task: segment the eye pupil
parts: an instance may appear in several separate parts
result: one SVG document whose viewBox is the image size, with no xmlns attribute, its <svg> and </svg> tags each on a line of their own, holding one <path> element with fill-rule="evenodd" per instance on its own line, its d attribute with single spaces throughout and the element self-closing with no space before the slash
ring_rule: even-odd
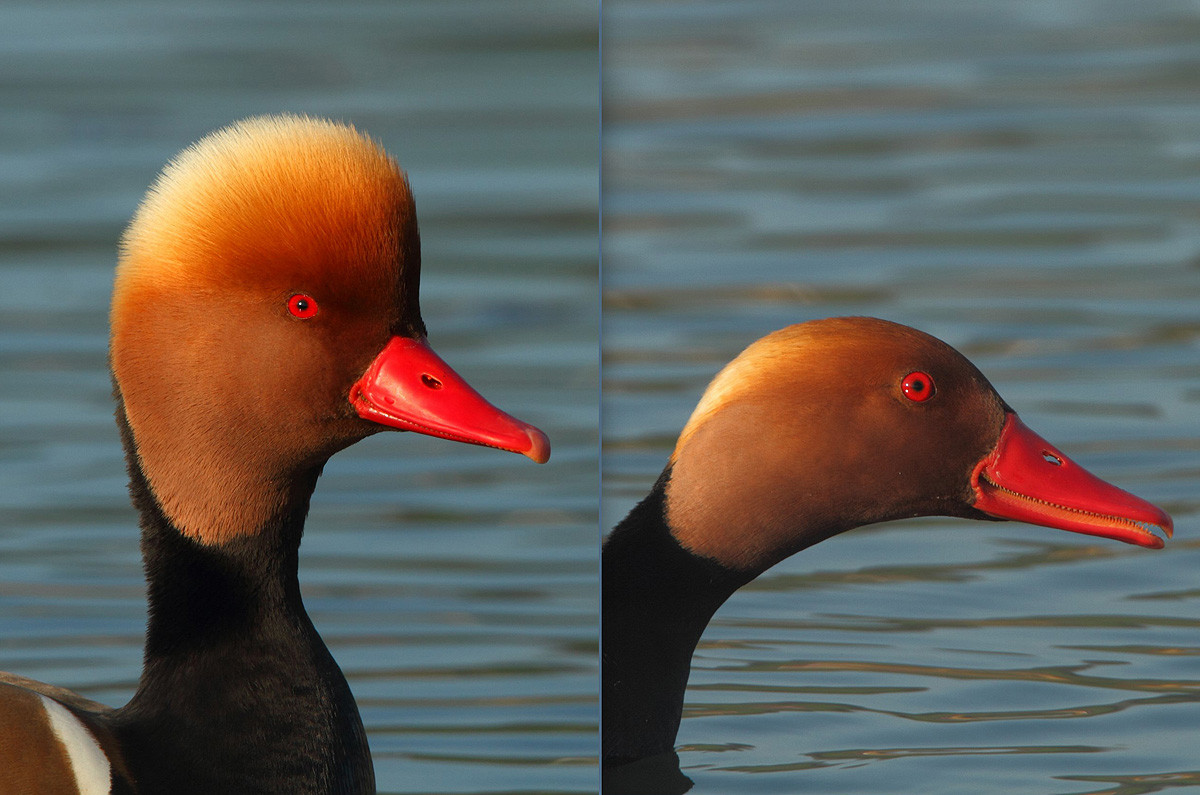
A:
<svg viewBox="0 0 1200 795">
<path fill-rule="evenodd" d="M 923 402 L 931 398 L 935 392 L 932 378 L 926 373 L 917 371 L 909 374 L 904 378 L 901 384 L 901 390 L 905 397 L 915 402 Z"/>
</svg>

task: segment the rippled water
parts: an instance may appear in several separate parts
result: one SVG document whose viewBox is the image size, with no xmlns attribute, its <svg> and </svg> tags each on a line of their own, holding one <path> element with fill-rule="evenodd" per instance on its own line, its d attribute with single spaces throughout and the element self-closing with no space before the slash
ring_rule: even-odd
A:
<svg viewBox="0 0 1200 795">
<path fill-rule="evenodd" d="M 867 313 L 922 327 L 970 355 L 1029 424 L 1094 471 L 1166 507 L 1177 520 L 1177 538 L 1159 553 L 1031 526 L 928 519 L 857 530 L 800 553 L 733 597 L 718 614 L 698 650 L 678 741 L 683 768 L 697 792 L 944 793 L 1147 793 L 1200 785 L 1195 749 L 1200 717 L 1200 543 L 1196 538 L 1200 457 L 1200 10 L 1191 3 L 1030 2 L 663 2 L 611 0 L 604 20 L 604 527 L 610 527 L 648 490 L 707 380 L 748 342 L 777 327 L 821 316 Z"/>
<path fill-rule="evenodd" d="M 67 686 L 110 704 L 123 704 L 137 684 L 145 610 L 135 517 L 128 502 L 106 366 L 106 315 L 117 236 L 164 160 L 210 130 L 247 115 L 286 110 L 346 119 L 380 139 L 409 172 L 419 209 L 424 247 L 423 312 L 438 351 L 495 403 L 545 429 L 553 440 L 553 460 L 542 468 L 518 456 L 406 434 L 378 435 L 333 458 L 316 492 L 301 554 L 301 581 L 309 611 L 350 680 L 369 732 L 381 792 L 589 792 L 596 786 L 596 307 L 597 105 L 595 8 L 589 2 L 436 2 L 396 3 L 7 3 L 0 10 L 0 603 L 0 668 Z"/>
</svg>

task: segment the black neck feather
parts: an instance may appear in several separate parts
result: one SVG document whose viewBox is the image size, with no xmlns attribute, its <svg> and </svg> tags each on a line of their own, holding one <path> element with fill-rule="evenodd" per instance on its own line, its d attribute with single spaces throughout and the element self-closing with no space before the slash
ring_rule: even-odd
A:
<svg viewBox="0 0 1200 795">
<path fill-rule="evenodd" d="M 691 659 L 702 632 L 719 606 L 751 577 L 689 552 L 672 537 L 665 516 L 665 490 L 671 474 L 668 466 L 649 495 L 611 532 L 602 550 L 602 749 L 605 766 L 621 765 L 647 757 L 671 753 L 679 726 Z"/>
<path fill-rule="evenodd" d="M 132 435 L 120 404 L 117 414 L 126 448 L 132 499 L 141 516 L 143 555 L 147 578 L 149 615 L 143 672 L 134 698 L 115 714 L 113 724 L 141 793 L 277 792 L 282 793 L 374 793 L 374 777 L 364 728 L 346 680 L 314 628 L 302 604 L 297 577 L 299 543 L 310 496 L 321 468 L 310 472 L 297 500 L 258 532 L 214 547 L 182 535 L 163 513 L 139 465 Z"/>
</svg>

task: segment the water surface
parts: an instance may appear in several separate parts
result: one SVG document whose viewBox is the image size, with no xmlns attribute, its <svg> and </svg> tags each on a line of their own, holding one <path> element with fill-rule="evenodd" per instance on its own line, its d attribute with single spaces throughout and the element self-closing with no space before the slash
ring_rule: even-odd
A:
<svg viewBox="0 0 1200 795">
<path fill-rule="evenodd" d="M 753 339 L 790 323 L 831 315 L 870 314 L 921 327 L 953 344 L 975 361 L 1026 422 L 1095 472 L 1165 507 L 1177 519 L 1177 538 L 1158 552 L 1026 525 L 926 519 L 856 530 L 797 555 L 737 594 L 719 612 L 697 651 L 678 743 L 682 765 L 699 792 L 940 793 L 1146 793 L 1197 785 L 1195 739 L 1200 720 L 1200 543 L 1196 539 L 1200 425 L 1200 11 L 1183 3 L 1029 2 L 667 2 L 614 0 L 605 4 L 603 525 L 609 528 L 649 489 L 709 377 Z"/>
<path fill-rule="evenodd" d="M 289 110 L 348 120 L 379 139 L 409 172 L 420 216 L 424 250 L 423 313 L 438 352 L 496 404 L 543 428 L 553 440 L 553 459 L 542 468 L 519 456 L 407 434 L 378 435 L 333 458 L 315 494 L 301 554 L 301 581 L 307 608 L 351 682 L 368 730 L 381 793 L 587 792 L 595 789 L 596 685 L 596 44 L 594 7 L 587 2 L 437 2 L 395 3 L 7 3 L 0 12 L 0 412 L 0 666 L 118 706 L 132 693 L 140 667 L 145 608 L 134 512 L 128 502 L 106 366 L 107 307 L 117 238 L 143 191 L 169 156 L 211 130 L 248 115 Z"/>
</svg>

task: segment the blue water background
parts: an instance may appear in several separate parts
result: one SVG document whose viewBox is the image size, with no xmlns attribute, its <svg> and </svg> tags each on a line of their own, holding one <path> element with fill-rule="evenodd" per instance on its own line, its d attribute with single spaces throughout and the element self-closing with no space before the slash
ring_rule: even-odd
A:
<svg viewBox="0 0 1200 795">
<path fill-rule="evenodd" d="M 1177 537 L 1161 552 L 1024 525 L 926 519 L 857 530 L 798 554 L 734 596 L 718 614 L 697 651 L 679 742 L 682 765 L 700 793 L 919 793 L 1132 795 L 1200 785 L 1195 743 L 1200 722 L 1200 499 L 1200 10 L 1195 3 L 1016 0 L 989 2 L 610 0 L 604 6 L 604 525 L 609 528 L 649 489 L 708 378 L 754 338 L 790 323 L 831 315 L 872 314 L 920 327 L 952 343 L 975 361 L 1025 421 L 1093 471 L 1167 508 L 1177 518 Z"/>
<path fill-rule="evenodd" d="M 424 246 L 422 309 L 438 352 L 496 404 L 543 428 L 553 440 L 553 459 L 542 468 L 519 456 L 407 434 L 378 435 L 332 459 L 316 492 L 301 554 L 301 582 L 308 610 L 349 678 L 369 732 L 381 793 L 587 792 L 595 789 L 596 674 L 597 148 L 597 21 L 593 3 L 556 0 L 380 2 L 118 2 L 11 2 L 0 7 L 0 668 L 63 685 L 115 706 L 129 697 L 139 675 L 145 610 L 135 516 L 128 502 L 106 366 L 107 308 L 118 235 L 160 166 L 183 146 L 237 118 L 268 112 L 302 112 L 349 121 L 380 140 L 408 171 L 416 198 Z"/>
</svg>

